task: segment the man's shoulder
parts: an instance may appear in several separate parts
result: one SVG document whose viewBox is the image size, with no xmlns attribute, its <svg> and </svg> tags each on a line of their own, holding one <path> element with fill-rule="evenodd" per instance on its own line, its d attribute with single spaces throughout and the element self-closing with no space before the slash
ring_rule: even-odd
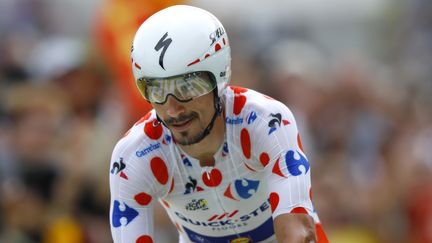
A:
<svg viewBox="0 0 432 243">
<path fill-rule="evenodd" d="M 119 156 L 130 157 L 132 156 L 138 159 L 144 159 L 147 157 L 157 156 L 158 153 L 163 154 L 162 150 L 166 150 L 173 141 L 171 136 L 163 130 L 165 130 L 162 124 L 158 120 L 154 111 L 151 111 L 144 116 L 133 125 L 117 143 L 112 154 Z"/>
<path fill-rule="evenodd" d="M 268 141 L 274 138 L 274 132 L 279 131 L 278 127 L 288 128 L 294 132 L 297 128 L 296 121 L 294 116 L 290 109 L 286 105 L 279 101 L 261 93 L 253 90 L 234 86 L 230 86 L 230 90 L 227 92 L 226 99 L 226 113 L 225 122 L 227 126 L 227 132 L 233 133 L 235 138 L 239 134 L 248 137 L 251 139 L 259 139 L 263 141 Z"/>
<path fill-rule="evenodd" d="M 259 92 L 252 89 L 235 86 L 229 86 L 225 96 L 226 104 L 227 116 L 246 117 L 244 118 L 253 119 L 254 116 L 268 116 L 273 113 L 287 113 L 291 115 L 291 111 L 286 105 L 279 101 L 265 94 Z"/>
<path fill-rule="evenodd" d="M 171 180 L 175 166 L 175 161 L 171 159 L 171 151 L 173 140 L 160 122 L 158 121 L 154 112 L 150 112 L 134 124 L 130 130 L 119 140 L 114 149 L 111 160 L 110 172 L 111 188 L 118 191 L 124 191 L 121 193 L 128 193 L 136 190 L 143 191 L 149 195 L 156 197 L 160 197 L 164 195 L 168 192 L 171 185 Z"/>
</svg>

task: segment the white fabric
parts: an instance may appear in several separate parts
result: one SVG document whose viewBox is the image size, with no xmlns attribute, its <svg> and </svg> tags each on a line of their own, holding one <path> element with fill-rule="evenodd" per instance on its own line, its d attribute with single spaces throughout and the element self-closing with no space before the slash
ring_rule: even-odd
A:
<svg viewBox="0 0 432 243">
<path fill-rule="evenodd" d="M 301 148 L 296 122 L 290 110 L 283 104 L 252 90 L 234 87 L 229 87 L 224 98 L 225 102 L 226 126 L 225 142 L 214 156 L 216 161 L 215 167 L 200 167 L 199 161 L 187 155 L 173 141 L 169 130 L 157 122 L 154 110 L 134 125 L 124 138 L 119 141 L 115 148 L 112 156 L 110 176 L 111 198 L 110 222 L 114 242 L 145 242 L 136 239 L 153 238 L 152 204 L 159 200 L 166 209 L 171 220 L 179 228 L 180 242 L 230 242 L 238 238 L 250 238 L 252 242 L 274 242 L 274 235 L 272 218 L 291 211 L 309 213 L 318 224 L 319 220 L 312 205 L 310 194 L 311 185 L 309 164 Z M 124 165 L 120 166 L 120 159 Z"/>
</svg>

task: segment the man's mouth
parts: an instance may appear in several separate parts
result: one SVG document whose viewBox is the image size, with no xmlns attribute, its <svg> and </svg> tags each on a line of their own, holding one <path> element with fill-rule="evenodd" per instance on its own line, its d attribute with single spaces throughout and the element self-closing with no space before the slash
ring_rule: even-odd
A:
<svg viewBox="0 0 432 243">
<path fill-rule="evenodd" d="M 170 124 L 171 128 L 176 131 L 181 132 L 187 130 L 192 122 L 194 118 L 191 118 L 185 121 L 173 123 Z"/>
</svg>

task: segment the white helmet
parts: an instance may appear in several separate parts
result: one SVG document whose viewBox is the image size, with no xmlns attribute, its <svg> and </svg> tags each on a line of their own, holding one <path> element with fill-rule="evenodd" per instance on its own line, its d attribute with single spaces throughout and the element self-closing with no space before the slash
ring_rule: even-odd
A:
<svg viewBox="0 0 432 243">
<path fill-rule="evenodd" d="M 221 97 L 230 80 L 231 68 L 231 58 L 228 38 L 225 29 L 217 18 L 209 12 L 199 8 L 185 5 L 175 5 L 162 10 L 149 17 L 140 27 L 136 33 L 132 44 L 131 57 L 133 73 L 137 83 L 140 78 L 165 78 L 200 71 L 205 71 L 210 72 L 214 76 L 218 90 L 218 96 Z"/>
</svg>

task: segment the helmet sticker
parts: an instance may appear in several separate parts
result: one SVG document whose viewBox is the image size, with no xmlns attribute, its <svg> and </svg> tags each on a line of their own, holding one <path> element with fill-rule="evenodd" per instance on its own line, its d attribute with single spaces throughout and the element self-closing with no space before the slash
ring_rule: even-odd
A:
<svg viewBox="0 0 432 243">
<path fill-rule="evenodd" d="M 209 37 L 211 40 L 212 41 L 210 46 L 214 44 L 221 36 L 225 34 L 225 30 L 221 27 L 218 28 L 218 29 L 209 35 Z"/>
<path fill-rule="evenodd" d="M 157 51 L 158 51 L 162 48 L 163 48 L 159 57 L 159 65 L 165 70 L 163 63 L 163 59 L 166 51 L 169 46 L 172 42 L 172 39 L 170 38 L 166 39 L 168 36 L 168 32 L 166 32 L 158 42 L 154 49 Z"/>
</svg>

